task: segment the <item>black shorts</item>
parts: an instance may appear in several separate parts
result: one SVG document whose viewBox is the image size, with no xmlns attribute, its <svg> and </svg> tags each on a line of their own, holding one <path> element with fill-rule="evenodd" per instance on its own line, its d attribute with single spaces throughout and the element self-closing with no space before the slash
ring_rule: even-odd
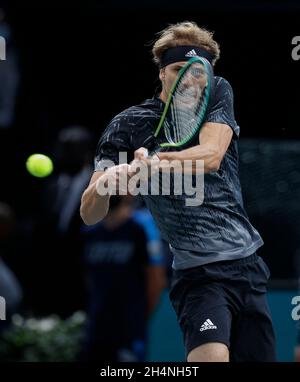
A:
<svg viewBox="0 0 300 382">
<path fill-rule="evenodd" d="M 211 342 L 218 342 L 226 344 L 229 349 L 231 361 L 246 361 L 271 362 L 276 361 L 275 344 L 275 337 L 269 309 L 266 299 L 266 287 L 270 272 L 264 261 L 258 255 L 254 254 L 248 257 L 239 260 L 223 261 L 184 270 L 174 271 L 170 295 L 170 299 L 177 315 L 180 326 L 183 332 L 186 351 L 186 356 L 195 348 L 203 344 Z"/>
</svg>

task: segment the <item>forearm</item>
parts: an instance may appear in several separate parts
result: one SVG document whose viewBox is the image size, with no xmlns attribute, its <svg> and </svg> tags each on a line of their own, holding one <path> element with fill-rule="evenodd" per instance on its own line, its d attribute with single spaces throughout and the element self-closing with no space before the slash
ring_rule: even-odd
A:
<svg viewBox="0 0 300 382">
<path fill-rule="evenodd" d="M 176 160 L 180 162 L 183 168 L 184 161 L 189 160 L 192 162 L 192 172 L 196 173 L 197 169 L 196 162 L 198 160 L 204 160 L 204 173 L 215 172 L 213 171 L 218 171 L 220 164 L 220 159 L 218 151 L 217 146 L 210 144 L 201 144 L 181 151 L 175 152 L 162 152 L 158 153 L 160 161 L 165 160 L 166 163 Z"/>
<path fill-rule="evenodd" d="M 80 214 L 85 224 L 90 225 L 95 224 L 101 220 L 105 217 L 108 211 L 109 207 L 109 201 L 110 197 L 108 194 L 101 196 L 97 193 L 96 188 L 96 182 L 91 183 L 84 193 L 83 193 L 81 201 Z"/>
</svg>

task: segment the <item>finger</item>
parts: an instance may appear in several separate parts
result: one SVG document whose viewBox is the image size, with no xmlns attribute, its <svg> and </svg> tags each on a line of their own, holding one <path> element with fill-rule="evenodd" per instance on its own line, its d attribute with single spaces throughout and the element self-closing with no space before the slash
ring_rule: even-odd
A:
<svg viewBox="0 0 300 382">
<path fill-rule="evenodd" d="M 136 174 L 137 172 L 137 164 L 140 162 L 136 160 L 133 160 L 131 163 L 131 164 L 128 171 L 128 178 L 130 178 Z"/>
<path fill-rule="evenodd" d="M 134 154 L 134 158 L 138 160 L 144 159 L 148 157 L 148 150 L 146 148 L 142 147 L 137 150 L 136 150 Z"/>
<path fill-rule="evenodd" d="M 130 167 L 130 165 L 126 163 L 116 166 L 116 172 L 119 173 L 124 173 L 128 172 L 128 170 Z"/>
</svg>

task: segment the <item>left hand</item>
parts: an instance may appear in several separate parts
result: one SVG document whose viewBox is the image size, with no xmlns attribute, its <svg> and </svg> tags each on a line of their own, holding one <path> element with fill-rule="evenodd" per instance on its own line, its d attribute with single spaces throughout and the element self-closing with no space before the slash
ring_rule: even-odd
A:
<svg viewBox="0 0 300 382">
<path fill-rule="evenodd" d="M 156 154 L 150 157 L 148 154 L 148 150 L 146 148 L 142 147 L 140 148 L 134 152 L 134 159 L 131 163 L 131 165 L 138 165 L 142 163 L 143 164 L 149 169 L 153 171 L 157 171 L 158 169 L 160 160 L 158 155 Z"/>
</svg>

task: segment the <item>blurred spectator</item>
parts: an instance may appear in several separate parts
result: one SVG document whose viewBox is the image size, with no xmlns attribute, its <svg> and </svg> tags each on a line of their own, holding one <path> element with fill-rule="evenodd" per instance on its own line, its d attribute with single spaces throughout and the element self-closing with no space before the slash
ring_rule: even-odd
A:
<svg viewBox="0 0 300 382">
<path fill-rule="evenodd" d="M 0 321 L 0 333 L 3 329 L 3 328 L 9 324 L 11 316 L 19 309 L 22 298 L 22 290 L 20 285 L 14 274 L 11 270 L 5 263 L 2 258 L 5 254 L 8 242 L 11 240 L 11 235 L 14 228 L 14 215 L 12 209 L 8 205 L 4 203 L 0 203 L 0 296 L 4 298 L 6 303 L 6 321 Z"/>
<path fill-rule="evenodd" d="M 6 43 L 6 60 L 0 61 L 0 129 L 8 128 L 12 125 L 14 117 L 14 113 L 16 94 L 17 89 L 19 81 L 19 72 L 17 62 L 17 57 L 16 50 L 13 44 L 12 36 L 12 32 L 10 26 L 6 23 L 4 10 L 0 8 L 0 36 L 4 38 Z"/>
<path fill-rule="evenodd" d="M 16 97 L 19 80 L 19 71 L 17 63 L 17 57 L 16 48 L 14 47 L 11 28 L 5 20 L 5 15 L 4 10 L 0 7 L 0 36 L 4 38 L 6 43 L 6 60 L 0 61 L 0 168 L 2 176 L 6 181 L 6 186 L 0 188 L 0 198 L 10 203 L 12 202 L 11 193 L 12 188 L 11 185 L 13 181 L 12 173 L 12 169 L 7 162 L 7 156 L 12 154 L 9 151 L 13 145 L 13 135 L 11 129 L 14 121 Z M 14 155 L 11 156 L 10 161 L 11 166 L 14 166 Z"/>
<path fill-rule="evenodd" d="M 83 229 L 85 237 L 85 262 L 87 270 L 88 292 L 89 296 L 88 311 L 88 322 L 81 357 L 82 361 L 144 361 L 146 352 L 147 328 L 147 320 L 157 303 L 161 292 L 165 285 L 165 276 L 159 251 L 159 243 L 154 240 L 147 240 L 147 236 L 140 224 L 136 222 L 142 217 L 132 218 L 132 198 L 128 196 L 121 197 L 113 196 L 110 203 L 110 211 L 103 221 L 93 226 L 85 226 Z M 149 218 L 145 215 L 141 219 L 147 219 L 149 224 Z"/>
<path fill-rule="evenodd" d="M 148 283 L 148 311 L 150 315 L 157 306 L 161 290 L 157 287 L 162 284 L 167 287 L 167 280 L 168 268 L 167 257 L 164 248 L 160 233 L 150 212 L 143 204 L 139 206 L 136 203 L 132 216 L 137 223 L 142 226 L 146 235 L 148 258 L 149 265 L 148 270 L 150 272 L 149 279 L 152 281 Z"/>
<path fill-rule="evenodd" d="M 35 243 L 35 268 L 37 273 L 36 284 L 37 289 L 34 301 L 34 311 L 40 314 L 48 314 L 55 313 L 63 317 L 67 317 L 75 311 L 84 308 L 84 290 L 82 260 L 82 249 L 80 233 L 81 219 L 79 213 L 79 208 L 82 192 L 86 187 L 92 171 L 91 138 L 89 131 L 85 128 L 80 126 L 72 126 L 63 129 L 59 134 L 54 158 L 56 171 L 54 175 L 50 177 L 47 183 L 41 204 L 41 208 L 34 239 Z"/>
</svg>

